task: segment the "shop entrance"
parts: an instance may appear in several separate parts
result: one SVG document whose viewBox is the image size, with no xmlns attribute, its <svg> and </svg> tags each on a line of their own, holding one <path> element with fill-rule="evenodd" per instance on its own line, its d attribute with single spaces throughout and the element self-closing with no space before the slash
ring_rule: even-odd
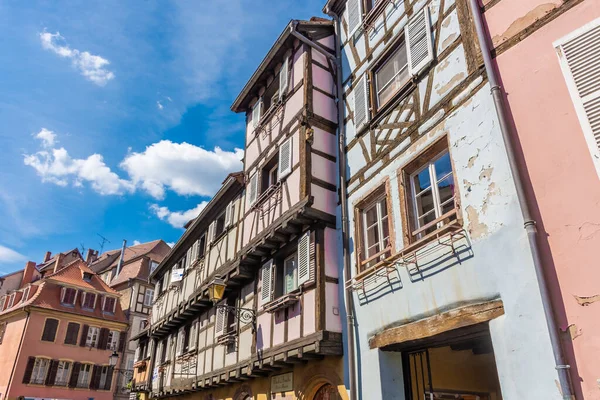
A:
<svg viewBox="0 0 600 400">
<path fill-rule="evenodd" d="M 424 344 L 420 348 L 403 351 L 404 380 L 407 399 L 414 400 L 502 400 L 494 356 L 489 332 L 486 325 L 485 331 L 473 333 L 472 331 L 465 335 L 460 332 L 455 332 L 453 338 L 451 332 L 439 338 L 433 338 Z"/>
</svg>

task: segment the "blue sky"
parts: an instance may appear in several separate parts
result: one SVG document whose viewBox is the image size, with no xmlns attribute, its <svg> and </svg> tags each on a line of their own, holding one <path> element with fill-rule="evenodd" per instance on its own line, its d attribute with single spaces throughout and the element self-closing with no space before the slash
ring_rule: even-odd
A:
<svg viewBox="0 0 600 400">
<path fill-rule="evenodd" d="M 3 56 L 0 67 L 0 215 L 0 274 L 22 268 L 26 260 L 40 261 L 46 251 L 58 252 L 80 247 L 99 249 L 99 234 L 109 239 L 104 249 L 119 248 L 122 239 L 144 242 L 160 238 L 174 243 L 183 232 L 181 225 L 195 214 L 217 189 L 227 173 L 241 168 L 244 116 L 231 113 L 229 106 L 289 20 L 320 16 L 324 0 L 254 0 L 130 1 L 110 0 L 93 2 L 86 0 L 65 2 L 45 1 L 0 1 L 0 51 Z"/>
</svg>

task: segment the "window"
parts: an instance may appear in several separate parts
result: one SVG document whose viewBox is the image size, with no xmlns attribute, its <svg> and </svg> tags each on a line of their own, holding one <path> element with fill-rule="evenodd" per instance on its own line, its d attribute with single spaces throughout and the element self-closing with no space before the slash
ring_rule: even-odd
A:
<svg viewBox="0 0 600 400">
<path fill-rule="evenodd" d="M 83 295 L 82 300 L 82 307 L 87 309 L 91 309 L 93 310 L 95 305 L 96 295 L 92 293 L 85 292 Z"/>
<path fill-rule="evenodd" d="M 360 207 L 360 223 L 362 248 L 359 251 L 360 262 L 359 267 L 359 272 L 369 268 L 391 255 L 390 228 L 389 224 L 387 202 L 387 195 L 384 188 L 377 190 L 367 201 L 364 206 Z"/>
<path fill-rule="evenodd" d="M 200 238 L 198 241 L 198 253 L 197 258 L 200 259 L 204 257 L 205 256 L 206 246 L 206 233 L 204 233 Z"/>
<path fill-rule="evenodd" d="M 55 341 L 57 329 L 59 322 L 57 319 L 50 318 L 46 318 L 45 325 L 43 331 L 41 340 L 44 341 L 54 342 Z"/>
<path fill-rule="evenodd" d="M 21 300 L 22 304 L 23 303 L 28 300 L 30 289 L 30 287 L 27 287 L 23 292 L 23 296 Z"/>
<path fill-rule="evenodd" d="M 445 222 L 456 219 L 455 202 L 455 187 L 451 159 L 447 149 L 427 160 L 417 167 L 416 171 L 410 174 L 410 205 L 412 209 L 414 228 L 412 233 L 413 239 L 418 239 L 442 227 Z"/>
<path fill-rule="evenodd" d="M 104 298 L 102 311 L 106 313 L 114 313 L 116 305 L 116 299 L 113 297 L 105 296 Z"/>
<path fill-rule="evenodd" d="M 394 51 L 387 57 L 383 61 L 374 71 L 374 85 L 376 104 L 378 110 L 383 105 L 396 93 L 409 82 L 410 76 L 408 69 L 408 61 L 406 47 L 404 40 L 402 40 Z"/>
<path fill-rule="evenodd" d="M 158 267 L 159 263 L 155 261 L 150 261 L 150 273 L 154 272 L 154 270 Z"/>
<path fill-rule="evenodd" d="M 187 352 L 189 350 L 190 346 L 190 339 L 191 325 L 188 325 L 184 327 L 184 335 L 183 352 Z"/>
<path fill-rule="evenodd" d="M 4 334 L 5 334 L 7 324 L 4 322 L 2 323 L 0 323 L 0 344 L 2 344 Z"/>
<path fill-rule="evenodd" d="M 10 296 L 7 308 L 11 308 L 13 306 L 16 294 L 14 293 L 13 292 Z"/>
<path fill-rule="evenodd" d="M 154 290 L 152 289 L 146 288 L 145 294 L 144 297 L 144 305 L 149 306 L 151 306 L 153 301 L 154 295 Z"/>
<path fill-rule="evenodd" d="M 218 238 L 224 231 L 225 227 L 225 212 L 223 212 L 216 220 L 214 230 L 215 228 L 214 235 L 214 239 Z"/>
<path fill-rule="evenodd" d="M 47 376 L 48 368 L 51 360 L 44 358 L 36 358 L 34 363 L 32 372 L 31 377 L 29 383 L 41 385 L 45 384 L 46 374 Z"/>
<path fill-rule="evenodd" d="M 85 344 L 88 347 L 96 347 L 97 345 L 99 333 L 100 329 L 97 327 L 89 327 Z"/>
<path fill-rule="evenodd" d="M 67 344 L 76 345 L 80 327 L 79 323 L 69 322 L 67 327 L 67 331 L 65 337 L 64 343 Z"/>
<path fill-rule="evenodd" d="M 74 305 L 76 300 L 76 298 L 77 290 L 73 288 L 66 288 L 66 287 L 62 289 L 62 294 L 61 303 L 63 303 L 63 305 Z"/>
<path fill-rule="evenodd" d="M 79 388 L 88 388 L 90 383 L 91 374 L 92 368 L 92 364 L 81 364 L 77 381 L 77 383 L 76 387 Z"/>
<path fill-rule="evenodd" d="M 278 180 L 278 165 L 279 155 L 277 154 L 272 157 L 262 169 L 261 174 L 261 191 L 260 189 L 261 194 L 267 191 L 273 185 L 277 184 Z"/>
<path fill-rule="evenodd" d="M 385 0 L 365 0 L 364 5 L 365 3 L 365 13 L 367 13 L 374 9 L 377 4 L 382 2 Z"/>
<path fill-rule="evenodd" d="M 102 366 L 100 370 L 100 376 L 98 388 L 101 389 L 105 389 L 109 372 L 109 367 L 105 365 L 106 366 Z"/>
<path fill-rule="evenodd" d="M 68 382 L 70 372 L 72 363 L 68 361 L 59 361 L 58 363 L 57 370 L 54 382 L 54 386 L 66 386 Z"/>
<path fill-rule="evenodd" d="M 285 259 L 283 266 L 283 293 L 284 295 L 292 292 L 298 288 L 297 269 L 297 255 L 293 253 L 293 255 Z"/>
<path fill-rule="evenodd" d="M 108 349 L 113 350 L 117 350 L 117 348 L 119 340 L 120 332 L 116 331 L 110 331 L 108 335 L 107 348 Z"/>
</svg>

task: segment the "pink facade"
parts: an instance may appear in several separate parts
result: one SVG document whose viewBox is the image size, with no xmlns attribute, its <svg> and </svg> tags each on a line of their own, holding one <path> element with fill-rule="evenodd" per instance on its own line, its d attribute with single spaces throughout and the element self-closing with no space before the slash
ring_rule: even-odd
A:
<svg viewBox="0 0 600 400">
<path fill-rule="evenodd" d="M 496 60 L 521 152 L 520 156 L 530 201 L 538 222 L 539 238 L 547 279 L 553 295 L 553 304 L 558 324 L 562 333 L 564 353 L 570 366 L 573 388 L 578 399 L 600 399 L 600 285 L 600 271 L 597 260 L 600 237 L 598 230 L 600 223 L 600 187 L 594 162 L 596 158 L 594 147 L 586 136 L 586 122 L 583 114 L 578 115 L 576 90 L 569 91 L 570 77 L 566 67 L 561 68 L 562 50 L 557 48 L 565 37 L 576 37 L 582 28 L 600 17 L 600 0 L 583 1 L 573 7 L 560 1 L 549 2 L 538 0 L 503 0 L 489 7 L 484 13 L 492 42 L 499 53 Z M 519 40 L 515 39 L 519 34 L 528 30 L 530 34 Z M 592 45 L 597 47 L 599 42 L 597 35 Z"/>
</svg>

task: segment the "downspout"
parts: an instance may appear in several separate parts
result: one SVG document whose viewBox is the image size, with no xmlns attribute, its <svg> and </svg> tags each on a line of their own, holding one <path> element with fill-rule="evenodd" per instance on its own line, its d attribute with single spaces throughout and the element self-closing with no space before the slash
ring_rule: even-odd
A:
<svg viewBox="0 0 600 400">
<path fill-rule="evenodd" d="M 13 368 L 12 368 L 10 377 L 8 381 L 6 396 L 8 399 L 8 393 L 10 392 L 10 388 L 12 385 L 12 380 L 16 367 L 18 359 L 19 360 L 23 342 L 26 330 L 27 329 L 30 316 L 30 311 L 26 307 L 25 311 L 27 315 L 26 319 L 20 340 L 17 355 L 13 364 Z"/>
<path fill-rule="evenodd" d="M 477 0 L 469 0 L 486 71 L 491 89 L 492 96 L 498 117 L 500 127 L 516 189 L 518 201 L 521 209 L 536 274 L 555 361 L 555 368 L 558 373 L 560 387 L 563 399 L 568 400 L 574 399 L 572 392 L 568 370 L 570 365 L 565 364 L 556 321 L 553 312 L 549 292 L 544 275 L 544 269 L 536 239 L 537 234 L 536 223 L 531 214 L 515 155 L 511 129 L 508 119 L 503 97 L 504 93 L 498 81 L 487 39 L 488 36 L 483 25 L 481 9 Z"/>
<path fill-rule="evenodd" d="M 342 227 L 343 262 L 344 268 L 344 278 L 349 278 L 351 274 L 348 240 L 349 225 L 348 218 L 346 174 L 345 139 L 344 110 L 342 76 L 342 64 L 340 30 L 340 21 L 338 17 L 335 13 L 329 11 L 326 13 L 334 19 L 335 35 L 335 57 L 321 45 L 310 40 L 296 31 L 297 22 L 292 23 L 291 34 L 302 42 L 317 50 L 333 61 L 336 67 L 336 99 L 338 110 L 338 151 L 339 181 Z M 356 368 L 355 361 L 354 312 L 353 294 L 351 289 L 346 289 L 346 293 L 345 310 L 347 318 L 347 354 L 348 364 L 350 400 L 357 400 Z"/>
</svg>

